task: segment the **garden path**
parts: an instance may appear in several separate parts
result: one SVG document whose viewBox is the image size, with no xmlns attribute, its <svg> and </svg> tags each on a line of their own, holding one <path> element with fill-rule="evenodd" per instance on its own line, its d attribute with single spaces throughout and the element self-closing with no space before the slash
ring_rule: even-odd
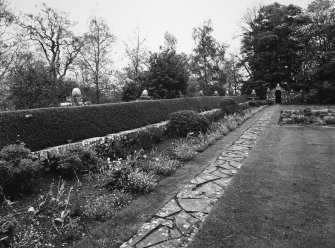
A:
<svg viewBox="0 0 335 248">
<path fill-rule="evenodd" d="M 136 234 L 128 241 L 122 244 L 120 248 L 143 248 L 147 247 L 160 248 L 169 248 L 186 247 L 193 239 L 198 229 L 210 212 L 216 202 L 222 195 L 244 162 L 255 145 L 259 135 L 268 124 L 277 107 L 273 106 L 266 109 L 257 121 L 249 128 L 229 147 L 223 150 L 220 156 L 215 159 L 208 167 L 194 178 L 177 194 L 169 201 L 156 213 L 152 219 L 142 225 Z"/>
</svg>

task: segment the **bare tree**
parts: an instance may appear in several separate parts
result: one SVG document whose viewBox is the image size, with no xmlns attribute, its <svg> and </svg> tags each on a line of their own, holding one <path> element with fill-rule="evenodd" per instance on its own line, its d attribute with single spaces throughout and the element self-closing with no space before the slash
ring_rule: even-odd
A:
<svg viewBox="0 0 335 248">
<path fill-rule="evenodd" d="M 133 38 L 129 39 L 128 43 L 124 42 L 126 48 L 125 49 L 125 53 L 128 60 L 128 64 L 126 68 L 126 69 L 130 75 L 132 80 L 136 82 L 140 73 L 144 70 L 146 63 L 148 59 L 148 51 L 145 45 L 146 41 L 146 38 L 141 37 L 139 28 L 136 28 Z"/>
<path fill-rule="evenodd" d="M 79 37 L 75 36 L 71 30 L 74 23 L 70 21 L 66 13 L 57 10 L 49 7 L 44 3 L 40 5 L 40 12 L 36 15 L 30 14 L 26 14 L 24 19 L 20 22 L 20 26 L 26 30 L 30 40 L 37 46 L 44 56 L 48 64 L 51 81 L 55 82 L 64 78 L 80 51 L 83 45 L 83 40 Z"/>
<path fill-rule="evenodd" d="M 109 27 L 106 22 L 102 19 L 97 17 L 93 17 L 89 23 L 89 32 L 85 36 L 85 43 L 84 47 L 81 51 L 81 56 L 83 63 L 95 85 L 97 102 L 98 104 L 100 101 L 100 96 L 101 86 L 102 82 L 109 82 L 105 79 L 112 73 L 111 67 L 112 63 L 111 54 L 112 49 L 112 45 L 115 41 L 116 37 L 112 34 Z"/>
<path fill-rule="evenodd" d="M 16 52 L 18 48 L 16 40 L 17 36 L 13 32 L 14 30 L 13 25 L 15 20 L 15 16 L 13 14 L 9 9 L 8 4 L 5 0 L 0 0 L 0 82 L 2 83 L 11 65 L 15 58 Z"/>
</svg>

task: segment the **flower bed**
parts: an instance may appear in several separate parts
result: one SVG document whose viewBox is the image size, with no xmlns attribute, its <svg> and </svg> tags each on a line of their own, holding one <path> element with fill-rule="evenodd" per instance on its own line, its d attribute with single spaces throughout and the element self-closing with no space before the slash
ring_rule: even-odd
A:
<svg viewBox="0 0 335 248">
<path fill-rule="evenodd" d="M 335 123 L 335 110 L 330 108 L 326 109 L 318 109 L 304 108 L 306 109 L 298 110 L 299 109 L 293 110 L 287 110 L 281 111 L 281 113 L 279 121 L 280 124 L 298 124 L 305 125 L 309 124 L 316 125 L 334 125 Z"/>
<path fill-rule="evenodd" d="M 235 129 L 261 108 L 244 110 L 240 113 L 225 117 L 216 122 L 212 122 L 207 133 L 191 134 L 184 138 L 178 138 L 168 141 L 164 150 L 149 149 L 147 150 L 139 149 L 128 154 L 116 154 L 115 148 L 122 145 L 133 144 L 137 146 L 148 140 L 149 135 L 143 135 L 154 133 L 161 140 L 166 134 L 166 122 L 110 136 L 59 147 L 53 152 L 49 150 L 39 153 L 34 153 L 35 158 L 28 156 L 34 162 L 38 161 L 45 170 L 43 180 L 35 190 L 35 194 L 26 197 L 6 198 L 0 187 L 0 196 L 4 200 L 0 209 L 0 243 L 6 245 L 12 245 L 12 247 L 65 247 L 79 240 L 89 233 L 90 229 L 104 221 L 114 216 L 126 205 L 140 194 L 145 194 L 153 190 L 159 181 L 172 173 L 186 161 L 191 159 L 222 136 Z M 72 165 L 74 169 L 69 180 L 65 181 L 58 177 L 57 171 L 71 168 Z M 208 117 L 218 116 L 221 110 L 212 110 L 202 113 Z M 15 160 L 16 152 L 9 152 L 8 163 Z M 19 148 L 26 153 L 29 151 Z M 14 147 L 9 151 L 16 151 Z M 155 140 L 150 137 L 149 141 Z"/>
</svg>

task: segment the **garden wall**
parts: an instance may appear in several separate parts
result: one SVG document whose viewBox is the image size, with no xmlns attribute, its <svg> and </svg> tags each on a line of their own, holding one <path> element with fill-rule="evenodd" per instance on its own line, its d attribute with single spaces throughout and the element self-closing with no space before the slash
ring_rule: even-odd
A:
<svg viewBox="0 0 335 248">
<path fill-rule="evenodd" d="M 91 138 L 104 136 L 123 131 L 141 127 L 166 120 L 169 114 L 179 110 L 194 110 L 198 112 L 214 109 L 219 107 L 219 101 L 224 98 L 231 98 L 240 103 L 248 100 L 243 96 L 237 96 L 235 97 L 203 97 L 140 101 L 121 103 L 84 106 L 78 107 L 56 108 L 37 109 L 5 112 L 0 113 L 0 148 L 18 140 L 25 142 L 27 147 L 33 151 Z"/>
</svg>

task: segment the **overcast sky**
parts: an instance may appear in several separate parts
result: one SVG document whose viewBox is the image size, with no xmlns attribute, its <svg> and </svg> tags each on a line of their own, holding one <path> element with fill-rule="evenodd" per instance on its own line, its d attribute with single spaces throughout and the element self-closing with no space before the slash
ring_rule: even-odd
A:
<svg viewBox="0 0 335 248">
<path fill-rule="evenodd" d="M 117 44 L 114 46 L 119 58 L 122 54 L 124 49 L 123 42 L 132 36 L 134 29 L 138 27 L 147 40 L 147 45 L 151 51 L 157 50 L 159 46 L 163 44 L 163 35 L 167 31 L 176 36 L 178 41 L 177 48 L 178 52 L 183 52 L 190 53 L 195 46 L 192 37 L 192 31 L 194 27 L 198 27 L 206 20 L 211 19 L 213 24 L 215 38 L 219 41 L 230 45 L 230 50 L 234 51 L 238 51 L 239 43 L 238 35 L 240 34 L 240 21 L 247 9 L 260 3 L 265 4 L 270 4 L 276 1 L 271 0 L 263 0 L 261 1 L 249 0 L 143 0 L 44 0 L 48 5 L 68 13 L 71 19 L 78 23 L 76 27 L 78 32 L 82 32 L 86 31 L 88 24 L 88 18 L 95 15 L 100 16 L 106 20 L 112 31 L 117 37 Z M 11 5 L 17 12 L 28 13 L 36 13 L 35 6 L 42 1 L 38 0 L 10 0 Z M 288 4 L 292 3 L 304 8 L 313 0 L 278 0 L 277 2 L 283 4 Z"/>
</svg>

